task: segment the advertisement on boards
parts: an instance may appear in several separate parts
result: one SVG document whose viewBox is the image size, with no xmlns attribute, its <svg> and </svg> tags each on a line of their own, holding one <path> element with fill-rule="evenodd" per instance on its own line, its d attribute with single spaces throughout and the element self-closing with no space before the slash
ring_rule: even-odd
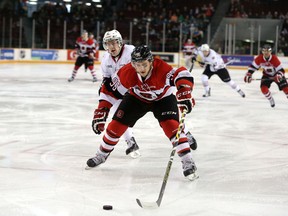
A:
<svg viewBox="0 0 288 216">
<path fill-rule="evenodd" d="M 13 60 L 14 58 L 14 49 L 0 49 L 0 59 L 3 60 Z"/>
<path fill-rule="evenodd" d="M 253 62 L 254 58 L 254 56 L 248 56 L 242 55 L 244 56 L 238 55 L 222 55 L 222 57 L 225 63 L 227 63 L 228 62 L 230 66 L 248 66 Z"/>
<path fill-rule="evenodd" d="M 67 60 L 76 60 L 77 56 L 78 58 L 77 52 L 76 50 L 67 50 Z M 97 61 L 99 60 L 99 51 L 97 51 L 94 56 L 94 60 Z"/>
<path fill-rule="evenodd" d="M 32 48 L 31 55 L 31 59 L 34 60 L 58 60 L 58 50 L 38 50 L 40 49 L 34 50 Z"/>
</svg>

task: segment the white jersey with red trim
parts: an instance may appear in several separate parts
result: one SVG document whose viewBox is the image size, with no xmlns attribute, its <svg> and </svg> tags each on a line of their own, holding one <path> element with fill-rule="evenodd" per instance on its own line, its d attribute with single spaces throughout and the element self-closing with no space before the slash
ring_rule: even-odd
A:
<svg viewBox="0 0 288 216">
<path fill-rule="evenodd" d="M 135 47 L 132 45 L 123 44 L 122 48 L 118 57 L 113 57 L 106 51 L 102 59 L 101 64 L 101 68 L 102 74 L 104 78 L 108 78 L 113 77 L 118 70 L 125 65 L 131 62 L 131 54 L 133 50 Z"/>
<path fill-rule="evenodd" d="M 277 72 L 282 71 L 282 72 L 284 71 L 283 66 L 282 66 L 280 61 L 276 55 L 269 55 L 271 56 L 267 59 L 266 60 L 263 54 L 261 54 L 257 56 L 252 63 L 248 68 L 249 72 L 253 72 L 260 69 L 261 67 L 263 70 L 263 74 L 273 77 Z"/>
<path fill-rule="evenodd" d="M 153 66 L 152 70 L 146 78 L 144 79 L 137 73 L 131 63 L 128 64 L 121 68 L 116 75 L 113 80 L 113 88 L 117 89 L 118 92 L 123 95 L 128 91 L 132 95 L 143 101 L 148 103 L 159 100 L 170 95 L 174 93 L 175 88 L 171 88 L 182 84 L 187 85 L 193 87 L 193 78 L 190 72 L 186 68 L 182 67 L 178 69 L 174 68 L 161 59 L 155 58 L 153 62 Z"/>
<path fill-rule="evenodd" d="M 86 41 L 81 38 L 83 37 L 78 37 L 80 38 L 77 38 L 75 46 L 78 52 L 77 52 L 79 56 L 84 57 L 90 56 L 89 55 L 90 53 L 94 53 L 95 47 L 94 41 L 91 39 L 86 40 Z"/>
<path fill-rule="evenodd" d="M 129 45 L 123 44 L 122 48 L 118 57 L 117 58 L 113 57 L 106 51 L 102 59 L 101 64 L 101 69 L 103 77 L 104 83 L 104 84 L 101 88 L 100 93 L 99 100 L 104 100 L 108 101 L 112 104 L 116 103 L 118 99 L 122 98 L 122 95 L 118 93 L 116 87 L 115 89 L 112 83 L 113 79 L 113 78 L 120 68 L 121 68 L 125 65 L 131 62 L 131 54 L 135 47 L 133 45 Z"/>
</svg>

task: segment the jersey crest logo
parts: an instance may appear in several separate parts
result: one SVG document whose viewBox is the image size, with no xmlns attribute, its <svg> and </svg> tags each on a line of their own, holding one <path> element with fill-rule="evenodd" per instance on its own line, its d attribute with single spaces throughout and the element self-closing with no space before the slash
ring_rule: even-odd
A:
<svg viewBox="0 0 288 216">
<path fill-rule="evenodd" d="M 123 118 L 124 114 L 123 110 L 118 110 L 118 111 L 116 115 L 119 119 Z"/>
</svg>

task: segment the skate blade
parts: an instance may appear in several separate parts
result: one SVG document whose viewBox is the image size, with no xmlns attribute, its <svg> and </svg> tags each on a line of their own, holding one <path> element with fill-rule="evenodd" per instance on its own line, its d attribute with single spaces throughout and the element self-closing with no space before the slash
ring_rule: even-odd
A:
<svg viewBox="0 0 288 216">
<path fill-rule="evenodd" d="M 133 158 L 134 159 L 139 158 L 141 155 L 139 151 L 137 150 L 135 151 L 131 151 L 133 152 L 129 153 L 129 156 Z"/>
<path fill-rule="evenodd" d="M 185 177 L 190 181 L 193 181 L 199 178 L 199 174 L 198 176 L 196 173 L 192 173 L 194 174 L 191 174 Z"/>
</svg>

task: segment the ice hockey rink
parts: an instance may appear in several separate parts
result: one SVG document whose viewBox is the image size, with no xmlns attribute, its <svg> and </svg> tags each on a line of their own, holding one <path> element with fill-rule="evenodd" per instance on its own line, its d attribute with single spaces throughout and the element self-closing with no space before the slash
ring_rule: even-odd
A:
<svg viewBox="0 0 288 216">
<path fill-rule="evenodd" d="M 126 144 L 122 138 L 106 163 L 95 169 L 85 170 L 86 161 L 95 154 L 102 136 L 94 134 L 91 128 L 91 121 L 94 109 L 97 105 L 99 82 L 93 83 L 90 73 L 81 68 L 74 82 L 67 82 L 73 68 L 73 64 L 15 64 L 0 64 L 0 216 L 142 216 L 285 216 L 288 211 L 288 101 L 283 92 L 279 92 L 275 84 L 271 89 L 276 104 L 275 108 L 271 108 L 269 102 L 261 93 L 258 80 L 246 85 L 243 81 L 245 70 L 230 69 L 231 78 L 240 85 L 247 97 L 242 98 L 216 76 L 211 78 L 212 97 L 202 98 L 203 88 L 200 81 L 201 69 L 196 67 L 192 73 L 195 79 L 194 96 L 197 104 L 191 113 L 187 115 L 186 124 L 198 141 L 198 149 L 193 154 L 200 178 L 192 183 L 183 177 L 180 159 L 175 156 L 170 175 L 161 205 L 155 209 L 141 209 L 136 202 L 136 197 L 143 201 L 153 202 L 157 200 L 163 177 L 169 158 L 171 146 L 152 114 L 148 114 L 138 121 L 134 128 L 134 134 L 139 145 L 142 156 L 136 160 L 125 155 Z M 102 205 L 113 205 L 113 211 L 102 210 Z M 98 78 L 102 79 L 98 67 Z M 260 72 L 253 77 L 260 78 Z"/>
</svg>

